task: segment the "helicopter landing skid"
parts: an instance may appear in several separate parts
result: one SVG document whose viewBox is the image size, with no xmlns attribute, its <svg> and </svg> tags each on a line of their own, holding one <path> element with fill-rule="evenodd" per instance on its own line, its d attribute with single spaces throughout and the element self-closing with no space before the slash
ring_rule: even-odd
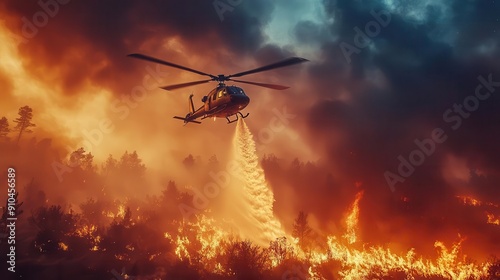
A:
<svg viewBox="0 0 500 280">
<path fill-rule="evenodd" d="M 241 118 L 245 119 L 244 118 L 248 117 L 249 113 L 248 113 L 245 115 L 244 116 L 241 112 L 237 112 L 239 113 L 232 114 L 236 116 L 236 119 L 232 120 L 229 119 L 230 116 L 226 117 L 227 121 L 228 121 L 227 123 L 229 124 L 235 122 L 239 119 L 238 114 Z"/>
</svg>

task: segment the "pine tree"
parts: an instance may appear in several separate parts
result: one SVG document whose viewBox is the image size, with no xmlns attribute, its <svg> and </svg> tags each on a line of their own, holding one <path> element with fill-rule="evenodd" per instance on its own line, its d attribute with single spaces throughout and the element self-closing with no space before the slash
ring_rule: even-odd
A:
<svg viewBox="0 0 500 280">
<path fill-rule="evenodd" d="M 294 222 L 292 236 L 298 238 L 299 240 L 299 244 L 302 249 L 305 250 L 308 244 L 309 238 L 312 231 L 308 224 L 308 214 L 303 212 L 304 211 L 300 211 L 298 216 L 295 220 Z"/>
<path fill-rule="evenodd" d="M 18 113 L 19 115 L 20 116 L 13 121 L 18 124 L 16 126 L 13 130 L 19 131 L 19 132 L 16 143 L 18 143 L 21 137 L 22 133 L 30 133 L 33 131 L 28 128 L 37 126 L 31 122 L 33 115 L 32 109 L 28 106 L 25 106 L 20 108 Z"/>
<path fill-rule="evenodd" d="M 8 139 L 7 135 L 10 131 L 8 121 L 6 117 L 2 117 L 0 120 L 0 140 L 6 140 Z"/>
<path fill-rule="evenodd" d="M 86 152 L 83 147 L 82 147 L 70 153 L 69 165 L 74 167 L 78 167 L 82 170 L 87 171 L 95 171 L 95 167 L 93 164 L 93 160 L 94 156 L 90 153 L 86 153 Z"/>
</svg>

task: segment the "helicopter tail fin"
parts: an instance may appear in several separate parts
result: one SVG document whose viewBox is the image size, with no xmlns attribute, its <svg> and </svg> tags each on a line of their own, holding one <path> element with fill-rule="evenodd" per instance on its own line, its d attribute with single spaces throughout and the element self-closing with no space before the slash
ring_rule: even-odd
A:
<svg viewBox="0 0 500 280">
<path fill-rule="evenodd" d="M 193 94 L 192 93 L 189 97 L 189 111 L 191 114 L 194 113 L 195 109 L 194 108 L 194 104 L 192 98 L 193 98 Z"/>
</svg>

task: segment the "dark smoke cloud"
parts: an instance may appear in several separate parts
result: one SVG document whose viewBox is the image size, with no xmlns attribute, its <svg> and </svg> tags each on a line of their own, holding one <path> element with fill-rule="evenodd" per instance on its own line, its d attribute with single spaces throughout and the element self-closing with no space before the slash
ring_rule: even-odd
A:
<svg viewBox="0 0 500 280">
<path fill-rule="evenodd" d="M 336 18 L 330 29 L 336 31 L 339 37 L 336 41 L 324 41 L 322 52 L 326 59 L 314 65 L 311 71 L 319 101 L 311 108 L 308 122 L 315 139 L 325 139 L 327 150 L 331 131 L 340 129 L 343 139 L 339 145 L 337 140 L 329 153 L 332 161 L 343 160 L 337 167 L 346 171 L 349 176 L 354 174 L 376 180 L 379 185 L 384 185 L 383 172 L 388 169 L 393 171 L 397 166 L 396 158 L 400 154 L 407 154 L 415 148 L 414 139 L 428 137 L 434 127 L 443 127 L 449 136 L 448 140 L 437 148 L 437 153 L 426 159 L 425 163 L 402 186 L 416 185 L 421 193 L 438 192 L 447 187 L 440 179 L 440 165 L 443 156 L 450 152 L 469 159 L 481 168 L 494 169 L 499 163 L 496 156 L 498 136 L 495 128 L 500 116 L 496 108 L 499 99 L 496 93 L 480 104 L 480 108 L 463 121 L 463 127 L 450 133 L 449 125 L 443 121 L 443 113 L 455 103 L 461 104 L 466 96 L 473 95 L 480 75 L 487 77 L 491 72 L 498 81 L 499 68 L 491 63 L 497 52 L 479 53 L 477 47 L 492 41 L 498 44 L 498 38 L 493 31 L 499 26 L 491 12 L 495 2 L 484 3 L 453 4 L 450 13 L 451 22 L 445 21 L 444 16 L 429 7 L 426 12 L 428 20 L 416 23 L 396 13 L 391 14 L 391 21 L 372 41 L 371 47 L 363 48 L 360 53 L 351 55 L 352 63 L 348 64 L 341 51 L 340 43 L 346 42 L 352 45 L 356 26 L 362 28 L 374 18 L 369 11 L 387 9 L 382 2 L 362 3 L 358 1 L 332 1 L 326 3 L 327 11 Z M 456 30 L 454 42 L 447 42 L 432 36 L 433 31 L 440 29 Z M 349 91 L 348 100 L 327 101 L 338 97 L 341 91 Z M 351 160 L 345 155 L 355 151 L 356 159 Z M 372 79 L 378 79 L 383 85 L 373 83 Z"/>
<path fill-rule="evenodd" d="M 493 183 L 499 175 L 499 141 L 498 124 L 500 120 L 498 87 L 487 100 L 481 101 L 478 109 L 462 120 L 461 126 L 455 132 L 451 127 L 454 123 L 444 121 L 443 114 L 456 103 L 461 105 L 467 96 L 474 95 L 479 76 L 487 78 L 492 73 L 494 81 L 500 81 L 500 68 L 497 63 L 498 48 L 492 48 L 500 43 L 498 32 L 500 24 L 494 10 L 498 10 L 498 3 L 491 1 L 461 3 L 448 1 L 442 1 L 450 9 L 444 9 L 437 5 L 429 5 L 422 13 L 422 19 L 415 19 L 387 6 L 384 1 L 340 1 L 324 1 L 326 13 L 334 19 L 333 23 L 324 25 L 335 36 L 316 38 L 319 28 L 313 24 L 301 22 L 296 25 L 296 37 L 302 40 L 320 40 L 322 60 L 314 61 L 309 69 L 310 83 L 309 99 L 316 99 L 306 116 L 308 143 L 323 155 L 322 163 L 329 167 L 337 184 L 330 183 L 328 188 L 313 188 L 295 189 L 299 206 L 313 212 L 324 221 L 328 221 L 332 213 L 326 209 L 336 208 L 324 197 L 334 197 L 335 190 L 341 188 L 355 194 L 354 181 L 361 181 L 366 192 L 362 204 L 362 209 L 370 209 L 363 218 L 372 230 L 378 226 L 381 217 L 415 229 L 411 224 L 427 225 L 426 229 L 434 227 L 439 223 L 442 229 L 454 224 L 460 215 L 455 195 L 468 194 L 499 204 L 500 191 Z M 418 148 L 413 140 L 429 138 L 434 128 L 442 128 L 449 138 L 442 144 L 436 144 L 436 151 L 402 183 L 398 182 L 393 193 L 384 178 L 386 170 L 397 174 L 399 154 L 408 159 L 409 153 Z M 354 46 L 355 26 L 364 30 L 366 23 L 375 20 L 370 11 L 391 11 L 391 21 L 387 27 L 382 27 L 379 35 L 375 36 L 369 46 L 350 56 L 352 60 L 349 64 L 340 48 L 343 42 Z M 446 160 L 451 154 L 466 161 L 469 179 L 460 187 L 445 178 Z M 401 197 L 407 197 L 411 202 L 401 207 Z M 309 184 L 317 185 L 325 181 L 317 179 Z M 404 1 L 394 5 L 402 6 Z"/>
</svg>

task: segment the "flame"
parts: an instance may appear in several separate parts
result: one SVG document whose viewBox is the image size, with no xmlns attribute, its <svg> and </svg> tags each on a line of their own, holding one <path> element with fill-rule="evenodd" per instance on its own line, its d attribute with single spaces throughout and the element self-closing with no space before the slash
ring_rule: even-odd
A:
<svg viewBox="0 0 500 280">
<path fill-rule="evenodd" d="M 486 216 L 486 223 L 489 224 L 496 225 L 500 225 L 500 216 L 496 215 L 490 212 L 493 211 L 498 211 L 499 205 L 489 202 L 483 202 L 479 200 L 469 196 L 455 196 L 460 200 L 461 200 L 464 205 L 467 205 L 477 207 L 481 207 L 484 209 L 489 209 L 484 212 Z"/>
<path fill-rule="evenodd" d="M 461 200 L 463 204 L 473 206 L 478 206 L 482 205 L 482 202 L 472 197 L 468 196 L 455 196 L 460 200 Z"/>
<path fill-rule="evenodd" d="M 373 246 L 365 244 L 358 246 L 352 244 L 360 242 L 357 230 L 358 217 L 360 212 L 359 203 L 363 195 L 363 191 L 359 191 L 346 214 L 346 231 L 340 239 L 336 236 L 326 236 L 326 246 L 320 246 L 307 253 L 302 252 L 297 239 L 292 239 L 292 244 L 287 243 L 287 237 L 277 238 L 274 245 L 279 247 L 280 256 L 272 253 L 271 246 L 267 249 L 270 254 L 270 267 L 276 267 L 283 263 L 283 256 L 291 257 L 308 264 L 303 266 L 301 274 L 303 279 L 325 279 L 321 272 L 325 264 L 327 268 L 332 262 L 340 264 L 337 273 L 340 279 L 379 279 L 396 274 L 403 279 L 437 278 L 462 280 L 469 279 L 477 279 L 487 276 L 490 263 L 477 264 L 466 260 L 466 256 L 459 254 L 464 238 L 448 247 L 441 240 L 434 243 L 438 255 L 436 259 L 425 259 L 417 254 L 413 248 L 398 254 L 389 249 L 382 246 Z M 206 269 L 214 273 L 224 273 L 224 268 L 218 257 L 224 254 L 224 247 L 225 243 L 231 236 L 220 227 L 214 219 L 201 214 L 192 222 L 184 222 L 180 225 L 175 235 L 165 231 L 164 236 L 175 244 L 175 255 L 182 260 L 187 260 L 192 264 L 200 264 Z"/>
<path fill-rule="evenodd" d="M 358 242 L 357 227 L 359 212 L 359 202 L 363 195 L 363 190 L 356 194 L 355 199 L 346 215 L 346 232 L 342 235 L 342 239 L 332 236 L 327 236 L 327 249 L 322 251 L 318 249 L 314 250 L 308 254 L 303 253 L 295 240 L 294 249 L 299 252 L 300 260 L 310 263 L 310 267 L 305 267 L 303 275 L 307 274 L 310 279 L 324 279 L 320 272 L 322 265 L 329 265 L 332 261 L 340 264 L 338 274 L 341 279 L 380 279 L 389 277 L 393 274 L 404 275 L 404 279 L 420 279 L 424 277 L 450 279 L 477 279 L 487 276 L 491 263 L 476 264 L 466 260 L 460 253 L 461 244 L 465 239 L 460 240 L 452 245 L 451 250 L 441 241 L 437 241 L 433 244 L 439 254 L 436 260 L 420 258 L 413 248 L 402 254 L 395 253 L 388 248 L 380 246 L 369 246 L 365 244 L 360 248 L 351 244 Z M 274 267 L 277 262 L 273 262 Z"/>
<path fill-rule="evenodd" d="M 58 245 L 61 250 L 66 251 L 68 250 L 68 246 L 64 243 L 63 242 L 59 242 Z"/>
<path fill-rule="evenodd" d="M 463 239 L 453 245 L 450 251 L 440 240 L 433 243 L 439 255 L 436 260 L 424 259 L 418 256 L 413 248 L 403 254 L 396 254 L 389 249 L 379 246 L 368 246 L 364 245 L 362 250 L 349 246 L 357 241 L 357 227 L 359 212 L 359 202 L 363 195 L 363 191 L 358 192 L 346 218 L 347 232 L 342 236 L 346 243 L 334 236 L 327 236 L 327 250 L 322 252 L 318 250 L 311 252 L 309 260 L 311 264 L 307 271 L 311 279 L 324 279 L 317 273 L 320 266 L 331 261 L 339 262 L 342 268 L 337 272 L 342 279 L 377 279 L 390 276 L 391 273 L 397 272 L 405 275 L 406 279 L 418 279 L 424 277 L 441 277 L 447 279 L 476 279 L 487 276 L 491 263 L 477 264 L 466 261 L 464 256 L 460 258 L 459 253 Z"/>
<path fill-rule="evenodd" d="M 489 224 L 500 225 L 500 217 L 495 217 L 495 215 L 491 213 L 486 212 L 487 219 L 487 223 Z"/>
<path fill-rule="evenodd" d="M 115 213 L 111 211 L 103 211 L 103 215 L 104 214 L 108 217 L 112 219 L 119 218 L 125 218 L 126 208 L 125 204 L 122 203 L 118 204 L 118 205 L 116 213 Z"/>
<path fill-rule="evenodd" d="M 350 213 L 347 216 L 345 221 L 346 223 L 346 233 L 342 236 L 349 242 L 347 243 L 352 244 L 357 241 L 357 237 L 356 234 L 358 225 L 359 209 L 359 202 L 361 199 L 364 193 L 363 191 L 359 191 L 356 195 L 355 201 L 353 203 L 351 207 Z"/>
<path fill-rule="evenodd" d="M 182 260 L 188 260 L 191 264 L 198 261 L 205 265 L 207 269 L 214 270 L 220 269 L 220 264 L 214 263 L 214 261 L 218 255 L 222 254 L 224 240 L 228 240 L 229 234 L 223 230 L 218 226 L 213 218 L 209 218 L 201 214 L 195 216 L 196 221 L 192 222 L 184 222 L 179 226 L 176 237 L 167 232 L 164 233 L 164 237 L 172 241 L 175 245 L 175 253 L 178 258 Z"/>
<path fill-rule="evenodd" d="M 434 245 L 439 253 L 439 257 L 434 261 L 417 258 L 415 251 L 411 248 L 403 257 L 394 253 L 389 249 L 381 247 L 369 247 L 362 250 L 353 249 L 343 244 L 334 236 L 330 236 L 327 241 L 328 249 L 326 253 L 314 255 L 312 269 L 313 277 L 315 269 L 318 265 L 330 260 L 340 261 L 342 268 L 338 273 L 344 279 L 370 279 L 374 277 L 386 277 L 392 272 L 397 271 L 405 274 L 407 279 L 417 279 L 423 277 L 435 277 L 440 276 L 447 279 L 466 279 L 483 277 L 487 275 L 488 269 L 490 264 L 480 265 L 469 263 L 464 260 L 460 260 L 458 256 L 462 240 L 452 246 L 451 252 L 442 242 L 436 241 Z"/>
<path fill-rule="evenodd" d="M 305 264 L 300 273 L 303 279 L 325 279 L 321 271 L 333 263 L 338 263 L 336 274 L 342 279 L 378 279 L 391 276 L 395 273 L 406 279 L 420 279 L 424 277 L 450 279 L 476 279 L 487 275 L 490 263 L 477 264 L 466 260 L 460 253 L 462 239 L 448 248 L 442 241 L 435 241 L 434 246 L 438 254 L 436 259 L 425 259 L 417 254 L 413 248 L 401 253 L 396 253 L 385 247 L 363 244 L 359 237 L 358 228 L 360 209 L 359 204 L 364 194 L 363 190 L 359 191 L 345 215 L 346 230 L 341 236 L 327 236 L 325 241 L 317 240 L 318 245 L 306 253 L 298 244 L 298 239 L 292 238 L 290 244 L 272 212 L 273 195 L 267 185 L 258 161 L 252 136 L 244 122 L 239 120 L 234 140 L 234 154 L 237 163 L 241 168 L 240 172 L 243 188 L 237 188 L 243 191 L 244 202 L 240 206 L 248 216 L 243 217 L 255 222 L 261 232 L 268 231 L 267 239 L 275 236 L 268 248 L 270 267 L 279 267 L 286 258 L 294 258 Z M 187 260 L 192 264 L 200 264 L 209 271 L 220 274 L 224 269 L 219 257 L 225 254 L 223 248 L 230 235 L 221 228 L 214 219 L 198 214 L 194 222 L 183 222 L 174 235 L 166 231 L 164 236 L 175 244 L 175 253 L 179 259 Z M 462 201 L 467 204 L 481 205 L 481 202 L 470 197 L 462 197 Z M 402 201 L 406 202 L 410 200 L 405 197 Z M 253 232 L 251 228 L 244 228 Z M 491 220 L 496 221 L 493 215 Z"/>
<path fill-rule="evenodd" d="M 75 229 L 75 234 L 78 236 L 83 237 L 90 241 L 93 246 L 90 251 L 98 251 L 99 249 L 99 245 L 102 239 L 100 235 L 98 235 L 98 228 L 97 226 L 92 224 L 88 225 L 89 224 L 84 224 L 79 226 L 79 227 Z"/>
<path fill-rule="evenodd" d="M 345 231 L 335 235 L 319 236 L 312 246 L 305 249 L 300 246 L 298 238 L 289 238 L 281 228 L 281 224 L 274 216 L 272 207 L 274 200 L 273 194 L 266 181 L 255 151 L 255 143 L 247 126 L 240 119 L 233 141 L 233 155 L 239 168 L 239 180 L 237 186 L 232 189 L 234 195 L 242 195 L 238 205 L 242 221 L 232 222 L 245 231 L 243 235 L 233 235 L 229 232 L 206 211 L 195 215 L 192 220 L 174 221 L 173 230 L 163 232 L 163 236 L 173 244 L 175 257 L 203 270 L 219 275 L 232 276 L 230 270 L 226 271 L 223 261 L 230 241 L 253 237 L 252 241 L 262 247 L 268 256 L 268 268 L 279 268 L 287 265 L 287 260 L 295 260 L 303 265 L 292 271 L 302 279 L 327 279 L 324 274 L 327 269 L 339 279 L 415 279 L 429 278 L 450 279 L 477 279 L 486 277 L 492 264 L 488 262 L 479 264 L 466 260 L 466 256 L 461 253 L 461 246 L 465 238 L 448 246 L 440 241 L 433 242 L 438 256 L 432 259 L 419 256 L 414 248 L 401 252 L 395 252 L 386 247 L 363 243 L 358 231 L 359 217 L 361 212 L 360 203 L 365 191 L 360 189 L 356 194 L 352 203 L 345 213 Z M 98 251 L 100 245 L 99 226 L 92 224 L 81 224 L 73 234 L 86 238 L 91 241 L 93 251 Z M 465 205 L 484 208 L 489 224 L 500 225 L 500 217 L 489 211 L 495 204 L 484 202 L 469 196 L 459 196 L 460 201 Z M 113 219 L 125 217 L 127 206 L 122 203 L 116 203 L 116 212 L 105 211 L 101 213 Z M 114 254 L 115 260 L 130 261 L 130 254 L 140 252 L 140 248 L 129 244 L 124 246 L 128 253 Z M 161 252 L 147 256 L 149 260 L 161 257 Z M 60 241 L 59 246 L 61 250 L 68 250 L 68 246 Z M 408 202 L 409 198 L 401 196 L 401 201 Z M 356 188 L 362 188 L 362 183 L 355 183 Z M 261 243 L 264 239 L 272 242 Z"/>
<path fill-rule="evenodd" d="M 491 202 L 483 202 L 471 196 L 456 196 L 464 205 L 477 206 L 488 206 L 496 208 L 500 208 L 500 206 Z"/>
</svg>

